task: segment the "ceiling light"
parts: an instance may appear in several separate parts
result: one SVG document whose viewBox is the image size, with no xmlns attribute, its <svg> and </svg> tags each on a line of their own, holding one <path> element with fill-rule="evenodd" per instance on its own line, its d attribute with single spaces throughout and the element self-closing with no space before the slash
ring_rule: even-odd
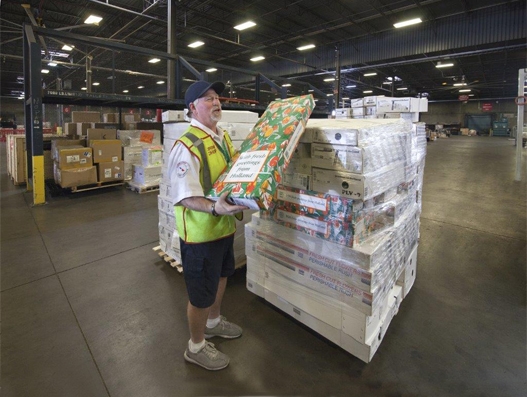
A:
<svg viewBox="0 0 527 397">
<path fill-rule="evenodd" d="M 265 57 L 263 56 L 257 56 L 250 59 L 250 60 L 254 62 L 259 61 L 265 59 Z"/>
<path fill-rule="evenodd" d="M 18 99 L 24 99 L 24 96 L 19 96 Z"/>
<path fill-rule="evenodd" d="M 139 89 L 143 89 L 145 87 L 141 85 L 141 86 L 136 87 Z"/>
<path fill-rule="evenodd" d="M 239 30 L 241 31 L 251 27 L 256 26 L 256 24 L 255 23 L 251 21 L 248 21 L 241 24 L 234 26 L 234 29 Z"/>
<path fill-rule="evenodd" d="M 156 84 L 163 84 L 166 82 L 161 80 L 159 81 L 157 81 Z"/>
<path fill-rule="evenodd" d="M 467 96 L 472 97 L 474 96 L 474 94 L 470 94 Z"/>
<path fill-rule="evenodd" d="M 130 91 L 128 90 L 123 90 L 123 93 L 127 93 Z"/>
<path fill-rule="evenodd" d="M 42 68 L 41 73 L 46 74 L 50 73 L 49 72 L 49 70 L 47 69 L 43 69 Z"/>
<path fill-rule="evenodd" d="M 343 97 L 342 100 L 348 100 L 351 98 L 349 97 Z"/>
<path fill-rule="evenodd" d="M 85 87 L 81 87 L 81 90 L 87 90 L 87 88 Z"/>
<path fill-rule="evenodd" d="M 364 74 L 365 77 L 372 76 L 374 76 L 378 74 L 374 72 L 370 72 L 372 73 L 368 73 Z"/>
<path fill-rule="evenodd" d="M 314 90 L 312 89 L 308 89 L 308 92 L 314 92 Z"/>
<path fill-rule="evenodd" d="M 334 78 L 325 78 L 327 79 L 322 80 L 326 82 L 333 81 L 336 79 Z"/>
<path fill-rule="evenodd" d="M 292 85 L 288 83 L 285 84 L 283 84 L 282 87 L 289 87 Z"/>
<path fill-rule="evenodd" d="M 62 50 L 67 51 L 72 51 L 72 50 L 74 47 L 75 46 L 71 45 L 64 44 L 62 48 Z"/>
<path fill-rule="evenodd" d="M 98 16 L 92 15 L 91 15 L 83 22 L 86 24 L 93 24 L 98 25 L 99 23 L 103 18 Z"/>
<path fill-rule="evenodd" d="M 447 82 L 443 82 L 442 84 L 443 86 L 447 85 Z"/>
<path fill-rule="evenodd" d="M 51 67 L 53 67 L 57 66 L 57 63 L 53 62 L 48 62 L 48 64 L 47 65 Z"/>
<path fill-rule="evenodd" d="M 101 84 L 98 82 L 93 82 L 92 85 L 94 86 L 98 86 Z"/>
<path fill-rule="evenodd" d="M 414 18 L 416 19 L 413 19 L 396 23 L 393 26 L 396 28 L 400 28 L 405 27 L 411 25 L 417 24 L 422 22 L 423 21 L 419 18 Z"/>
<path fill-rule="evenodd" d="M 470 89 L 463 89 L 459 90 L 459 92 L 469 92 L 472 90 Z"/>
<path fill-rule="evenodd" d="M 449 63 L 441 64 L 443 63 L 438 63 L 437 65 L 436 63 L 436 68 L 440 68 L 451 67 L 455 65 L 453 63 Z"/>
<path fill-rule="evenodd" d="M 464 83 L 457 83 L 453 84 L 453 86 L 465 86 L 468 84 Z"/>
<path fill-rule="evenodd" d="M 356 88 L 356 85 L 349 85 L 347 86 L 345 87 L 347 88 Z"/>
<path fill-rule="evenodd" d="M 188 44 L 188 47 L 192 48 L 196 48 L 201 46 L 205 44 L 204 42 L 200 41 L 196 41 L 190 44 Z"/>
<path fill-rule="evenodd" d="M 309 45 L 305 45 L 303 46 L 297 47 L 297 50 L 302 51 L 313 48 L 316 46 L 313 44 L 307 44 Z"/>
<path fill-rule="evenodd" d="M 158 58 L 153 58 L 151 59 L 147 62 L 154 64 L 160 62 L 160 59 Z"/>
<path fill-rule="evenodd" d="M 335 94 L 330 93 L 325 95 L 327 95 L 327 97 L 330 97 L 334 95 Z"/>
<path fill-rule="evenodd" d="M 389 85 L 393 83 L 390 81 L 386 81 L 381 84 Z"/>
<path fill-rule="evenodd" d="M 217 69 L 215 68 L 210 68 L 206 70 L 206 72 L 211 73 L 217 71 Z"/>
<path fill-rule="evenodd" d="M 374 91 L 370 90 L 365 90 L 367 91 L 363 91 L 363 93 L 371 93 Z"/>
<path fill-rule="evenodd" d="M 406 87 L 400 87 L 402 88 L 398 88 L 395 90 L 400 90 L 401 91 L 409 89 Z"/>
</svg>

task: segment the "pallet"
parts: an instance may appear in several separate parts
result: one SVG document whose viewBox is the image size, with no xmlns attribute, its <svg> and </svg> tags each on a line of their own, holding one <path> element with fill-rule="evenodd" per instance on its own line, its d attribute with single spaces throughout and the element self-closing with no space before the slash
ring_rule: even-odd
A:
<svg viewBox="0 0 527 397">
<path fill-rule="evenodd" d="M 68 188 L 74 193 L 86 191 L 98 189 L 110 187 L 120 186 L 124 185 L 124 182 L 120 181 L 116 181 L 118 182 L 98 182 L 94 184 L 72 187 Z"/>
<path fill-rule="evenodd" d="M 162 251 L 160 246 L 153 247 L 153 251 L 157 252 L 159 256 L 173 268 L 175 268 L 179 273 L 183 273 L 183 268 L 181 264 L 176 260 L 171 257 L 163 251 Z"/>
<path fill-rule="evenodd" d="M 126 182 L 126 186 L 127 188 L 140 194 L 149 193 L 159 191 L 159 185 L 145 186 L 147 185 L 138 185 L 131 182 Z"/>
</svg>

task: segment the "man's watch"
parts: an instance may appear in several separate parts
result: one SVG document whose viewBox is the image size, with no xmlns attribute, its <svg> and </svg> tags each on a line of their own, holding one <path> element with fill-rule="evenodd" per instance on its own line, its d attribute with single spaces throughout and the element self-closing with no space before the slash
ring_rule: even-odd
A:
<svg viewBox="0 0 527 397">
<path fill-rule="evenodd" d="M 216 212 L 215 207 L 216 202 L 213 202 L 211 206 L 211 214 L 216 217 L 220 215 Z"/>
</svg>

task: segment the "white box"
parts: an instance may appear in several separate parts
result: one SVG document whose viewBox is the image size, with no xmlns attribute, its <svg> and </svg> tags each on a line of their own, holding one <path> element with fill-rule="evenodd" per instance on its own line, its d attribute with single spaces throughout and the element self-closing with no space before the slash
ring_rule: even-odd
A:
<svg viewBox="0 0 527 397">
<path fill-rule="evenodd" d="M 162 121 L 163 123 L 167 122 L 176 121 L 185 121 L 185 112 L 182 110 L 170 110 L 162 112 Z"/>
<path fill-rule="evenodd" d="M 392 111 L 392 102 L 394 98 L 390 97 L 378 97 L 377 99 L 377 103 L 376 108 L 377 106 L 377 112 L 382 113 L 388 113 Z"/>
<path fill-rule="evenodd" d="M 255 125 L 259 118 L 258 113 L 250 111 L 232 110 L 222 110 L 221 122 L 228 123 L 251 123 Z"/>
<path fill-rule="evenodd" d="M 142 148 L 142 165 L 145 167 L 159 166 L 163 164 L 163 147 L 159 145 L 152 145 L 150 146 L 146 146 Z"/>
<path fill-rule="evenodd" d="M 146 186 L 154 186 L 159 185 L 162 175 L 161 166 L 157 166 L 145 167 L 141 165 L 133 165 L 133 175 L 132 182 L 139 185 Z"/>
<path fill-rule="evenodd" d="M 170 198 L 165 196 L 158 195 L 158 210 L 165 213 L 172 214 L 174 213 L 174 207 Z"/>
<path fill-rule="evenodd" d="M 377 96 L 367 96 L 363 98 L 363 102 L 364 106 L 376 106 L 377 102 Z"/>
<path fill-rule="evenodd" d="M 294 172 L 290 173 L 284 173 L 282 178 L 281 185 L 294 188 L 301 189 L 311 190 L 311 183 L 310 185 L 311 178 L 311 174 L 295 173 Z"/>
<path fill-rule="evenodd" d="M 318 143 L 313 143 L 311 147 L 311 162 L 313 167 L 345 171 L 357 173 L 361 173 L 363 169 L 362 151 L 358 146 L 344 145 L 337 145 Z"/>
<path fill-rule="evenodd" d="M 415 245 L 404 267 L 402 272 L 397 281 L 396 284 L 402 287 L 403 299 L 407 296 L 412 287 L 414 283 L 416 278 L 417 262 L 417 253 L 418 245 Z"/>
<path fill-rule="evenodd" d="M 352 108 L 352 115 L 355 119 L 358 116 L 363 116 L 365 108 L 363 107 L 356 107 Z"/>
<path fill-rule="evenodd" d="M 142 165 L 142 152 L 143 146 L 124 146 L 123 149 L 124 173 L 124 180 L 131 180 L 133 176 L 133 165 Z"/>
<path fill-rule="evenodd" d="M 428 99 L 426 98 L 420 98 L 419 101 L 419 112 L 428 112 Z"/>
<path fill-rule="evenodd" d="M 351 117 L 352 113 L 352 109 L 350 108 L 338 108 L 336 109 L 335 110 L 335 117 L 342 117 L 347 118 Z"/>
<path fill-rule="evenodd" d="M 363 107 L 364 105 L 364 103 L 363 98 L 354 98 L 356 99 L 351 99 L 350 103 L 352 108 L 356 108 Z"/>
<path fill-rule="evenodd" d="M 251 122 L 228 122 L 220 121 L 217 125 L 218 127 L 223 129 L 227 131 L 232 141 L 244 141 L 251 131 L 255 124 Z"/>
<path fill-rule="evenodd" d="M 186 122 L 168 122 L 163 124 L 163 134 L 164 146 L 166 140 L 169 139 L 175 140 L 179 139 L 182 134 L 190 127 L 190 123 Z"/>
</svg>

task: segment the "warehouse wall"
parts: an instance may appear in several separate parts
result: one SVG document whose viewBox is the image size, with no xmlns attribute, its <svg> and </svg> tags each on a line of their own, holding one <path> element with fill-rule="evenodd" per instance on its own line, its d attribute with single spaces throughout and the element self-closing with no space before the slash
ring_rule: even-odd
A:
<svg viewBox="0 0 527 397">
<path fill-rule="evenodd" d="M 480 101 L 474 100 L 466 102 L 429 102 L 429 108 L 427 113 L 420 113 L 420 121 L 430 124 L 443 124 L 460 123 L 463 128 L 466 114 L 493 114 L 495 119 L 503 117 L 507 118 L 509 123 L 509 127 L 515 126 L 517 122 L 517 106 L 512 99 L 510 100 L 504 100 Z M 482 111 L 482 103 L 492 103 L 492 111 Z"/>
</svg>

